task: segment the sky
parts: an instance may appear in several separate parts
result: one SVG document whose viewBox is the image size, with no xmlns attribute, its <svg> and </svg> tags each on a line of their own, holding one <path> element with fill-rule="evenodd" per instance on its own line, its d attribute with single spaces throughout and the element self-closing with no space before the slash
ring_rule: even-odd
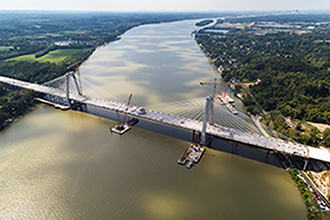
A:
<svg viewBox="0 0 330 220">
<path fill-rule="evenodd" d="M 0 10 L 68 10 L 91 11 L 119 11 L 117 12 L 127 11 L 174 11 L 240 11 L 261 10 L 259 11 L 270 10 L 309 10 L 330 9 L 330 0 L 78 0 L 9 0 L 3 0 L 0 5 Z"/>
</svg>

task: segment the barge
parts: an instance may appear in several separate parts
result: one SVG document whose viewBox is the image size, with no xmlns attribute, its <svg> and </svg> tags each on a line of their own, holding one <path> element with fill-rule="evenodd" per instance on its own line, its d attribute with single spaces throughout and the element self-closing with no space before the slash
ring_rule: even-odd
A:
<svg viewBox="0 0 330 220">
<path fill-rule="evenodd" d="M 128 123 L 119 124 L 112 128 L 111 127 L 111 132 L 113 132 L 121 135 L 125 133 L 132 128 L 132 126 L 139 122 L 139 120 L 135 118 L 131 118 L 131 119 L 126 122 Z"/>
<path fill-rule="evenodd" d="M 200 160 L 202 156 L 205 151 L 205 148 L 199 147 L 199 146 L 195 144 L 190 144 L 181 156 L 178 161 L 178 163 L 184 165 L 188 160 L 189 162 L 186 168 L 191 168 L 193 164 L 194 163 L 198 163 Z"/>
<path fill-rule="evenodd" d="M 234 99 L 233 99 L 228 95 L 226 91 L 220 91 L 220 96 L 221 94 L 222 98 L 226 100 L 226 102 L 230 103 L 234 103 L 235 102 Z"/>
</svg>

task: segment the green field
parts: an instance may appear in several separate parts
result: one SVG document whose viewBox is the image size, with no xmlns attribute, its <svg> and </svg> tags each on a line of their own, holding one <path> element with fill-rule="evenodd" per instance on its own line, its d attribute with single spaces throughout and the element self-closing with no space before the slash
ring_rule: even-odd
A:
<svg viewBox="0 0 330 220">
<path fill-rule="evenodd" d="M 78 34 L 84 31 L 78 30 L 74 31 L 63 31 L 64 34 Z"/>
<path fill-rule="evenodd" d="M 14 49 L 14 47 L 12 46 L 0 46 L 0 51 L 6 51 L 4 50 Z"/>
<path fill-rule="evenodd" d="M 20 56 L 13 58 L 5 60 L 8 61 L 15 60 L 20 61 L 36 62 L 35 61 L 41 62 L 45 62 L 50 61 L 48 62 L 53 62 L 57 63 L 62 61 L 63 60 L 67 57 L 72 55 L 75 53 L 79 52 L 81 49 L 57 49 L 59 50 L 52 51 L 47 54 L 46 55 L 39 58 L 35 58 L 35 54 L 32 54 Z"/>
<path fill-rule="evenodd" d="M 321 43 L 325 42 L 326 43 L 330 43 L 330 40 L 314 40 L 314 43 Z"/>
</svg>

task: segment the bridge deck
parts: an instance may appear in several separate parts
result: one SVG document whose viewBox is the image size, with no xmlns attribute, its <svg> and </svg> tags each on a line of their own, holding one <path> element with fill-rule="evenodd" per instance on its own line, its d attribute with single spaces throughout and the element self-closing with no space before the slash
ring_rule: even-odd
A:
<svg viewBox="0 0 330 220">
<path fill-rule="evenodd" d="M 215 124 L 212 125 L 208 124 L 206 133 L 212 136 L 237 142 L 268 150 L 272 150 L 305 158 L 309 158 L 326 162 L 330 162 L 330 154 L 328 150 L 324 149 L 320 149 L 300 144 L 277 139 L 239 131 L 235 129 L 225 127 Z M 142 115 L 141 111 L 142 107 L 134 106 L 130 106 L 128 110 L 128 115 L 145 119 L 193 131 L 202 132 L 202 123 L 203 122 L 191 119 L 146 109 Z M 77 95 L 79 94 L 70 94 L 70 99 L 78 102 L 113 111 L 117 111 L 121 113 L 125 113 L 126 105 L 122 103 L 99 98 Z M 41 85 L 35 84 L 0 76 L 0 81 L 8 84 L 27 89 L 33 90 L 37 92 L 55 96 L 66 99 L 66 95 L 65 91 Z"/>
</svg>

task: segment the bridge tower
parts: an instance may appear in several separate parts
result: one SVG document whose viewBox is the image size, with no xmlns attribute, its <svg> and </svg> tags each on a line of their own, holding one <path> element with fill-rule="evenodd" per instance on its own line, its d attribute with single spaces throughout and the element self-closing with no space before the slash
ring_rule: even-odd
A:
<svg viewBox="0 0 330 220">
<path fill-rule="evenodd" d="M 70 95 L 69 97 L 70 91 L 70 76 L 72 77 L 74 82 L 79 95 L 82 95 L 81 91 L 76 78 L 74 72 L 70 72 L 65 74 L 66 78 L 66 96 L 68 104 L 72 107 L 72 105 L 70 101 Z"/>
<path fill-rule="evenodd" d="M 213 97 L 211 96 L 206 98 L 206 102 L 204 115 L 204 119 L 202 128 L 201 139 L 201 144 L 206 146 L 208 141 L 205 139 L 207 139 L 206 134 L 207 123 L 213 123 L 213 115 L 212 117 L 213 111 L 213 104 L 212 106 L 213 101 Z"/>
<path fill-rule="evenodd" d="M 211 95 L 209 98 L 210 99 L 209 104 L 208 120 L 209 123 L 213 125 L 214 121 L 214 96 Z"/>
</svg>

